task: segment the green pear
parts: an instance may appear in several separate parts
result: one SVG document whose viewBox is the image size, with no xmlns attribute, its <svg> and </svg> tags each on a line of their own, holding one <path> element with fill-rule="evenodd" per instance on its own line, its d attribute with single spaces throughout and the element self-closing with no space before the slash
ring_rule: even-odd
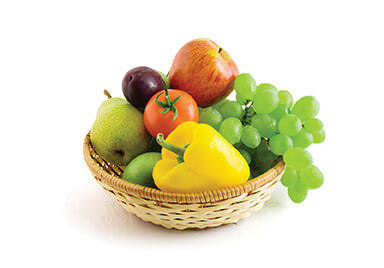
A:
<svg viewBox="0 0 384 268">
<path fill-rule="evenodd" d="M 108 96 L 108 100 L 104 101 L 98 110 L 96 119 L 92 127 L 90 134 L 90 139 L 93 147 L 100 157 L 109 162 L 116 165 L 123 166 L 127 165 L 134 157 L 146 151 L 150 143 L 151 138 L 145 129 L 143 119 L 143 114 L 126 100 L 121 98 L 112 98 L 106 90 L 105 93 Z"/>
</svg>

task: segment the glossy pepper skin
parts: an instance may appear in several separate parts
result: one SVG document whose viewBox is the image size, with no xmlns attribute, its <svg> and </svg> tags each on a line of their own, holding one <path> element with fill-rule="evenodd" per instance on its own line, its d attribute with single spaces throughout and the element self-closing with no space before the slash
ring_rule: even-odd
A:
<svg viewBox="0 0 384 268">
<path fill-rule="evenodd" d="M 158 188 L 167 192 L 190 193 L 218 189 L 239 184 L 246 182 L 250 174 L 249 166 L 243 156 L 214 129 L 210 126 L 205 124 L 198 124 L 191 121 L 180 124 L 166 139 L 167 143 L 185 149 L 184 153 L 179 155 L 165 148 L 162 149 L 162 160 L 158 161 L 155 166 L 153 172 L 154 181 Z"/>
</svg>

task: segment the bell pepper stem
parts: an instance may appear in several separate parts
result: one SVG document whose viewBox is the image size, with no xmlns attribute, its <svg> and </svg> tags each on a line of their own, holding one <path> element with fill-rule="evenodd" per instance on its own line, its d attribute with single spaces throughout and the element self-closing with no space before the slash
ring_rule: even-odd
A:
<svg viewBox="0 0 384 268">
<path fill-rule="evenodd" d="M 183 158 L 183 156 L 185 152 L 185 148 L 182 148 L 172 144 L 166 141 L 165 142 L 164 136 L 162 133 L 158 133 L 156 139 L 157 143 L 164 148 L 171 151 L 176 154 L 180 157 Z"/>
</svg>

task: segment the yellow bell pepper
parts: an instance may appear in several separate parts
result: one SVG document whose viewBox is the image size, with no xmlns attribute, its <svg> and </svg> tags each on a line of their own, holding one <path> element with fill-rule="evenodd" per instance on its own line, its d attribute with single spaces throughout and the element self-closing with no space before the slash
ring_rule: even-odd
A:
<svg viewBox="0 0 384 268">
<path fill-rule="evenodd" d="M 199 124 L 189 121 L 180 125 L 164 140 L 163 135 L 158 133 L 157 141 L 162 147 L 162 160 L 158 161 L 153 170 L 153 178 L 155 183 L 159 189 L 169 192 L 190 193 L 217 189 L 240 184 L 248 180 L 250 173 L 249 167 L 244 157 L 213 128 L 206 124 Z"/>
</svg>

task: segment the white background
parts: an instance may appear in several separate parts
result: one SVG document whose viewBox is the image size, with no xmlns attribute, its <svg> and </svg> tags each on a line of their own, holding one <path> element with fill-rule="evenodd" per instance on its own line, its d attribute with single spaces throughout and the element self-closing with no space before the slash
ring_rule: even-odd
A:
<svg viewBox="0 0 384 268">
<path fill-rule="evenodd" d="M 384 177 L 382 169 L 383 137 L 384 44 L 383 35 L 384 22 L 382 1 L 169 1 L 2 1 L 0 5 L 0 50 L 1 182 L 0 199 L 1 209 L 0 232 L 1 254 L 0 263 L 2 267 L 160 267 L 164 265 L 168 267 L 352 267 L 383 267 L 383 195 Z M 296 99 L 305 95 L 315 95 L 321 103 L 319 118 L 325 122 L 327 137 L 326 143 L 310 147 L 316 163 L 324 171 L 325 183 L 321 189 L 310 192 L 304 203 L 297 205 L 288 200 L 285 188 L 279 186 L 263 209 L 237 224 L 203 231 L 172 231 L 146 223 L 127 213 L 105 193 L 92 177 L 83 159 L 82 152 L 83 139 L 93 123 L 98 107 L 105 98 L 101 92 L 106 88 L 115 96 L 122 96 L 121 81 L 126 71 L 136 66 L 145 65 L 167 72 L 178 49 L 187 42 L 198 37 L 208 37 L 226 49 L 235 61 L 241 72 L 252 72 L 258 83 L 267 82 L 291 91 Z"/>
</svg>

